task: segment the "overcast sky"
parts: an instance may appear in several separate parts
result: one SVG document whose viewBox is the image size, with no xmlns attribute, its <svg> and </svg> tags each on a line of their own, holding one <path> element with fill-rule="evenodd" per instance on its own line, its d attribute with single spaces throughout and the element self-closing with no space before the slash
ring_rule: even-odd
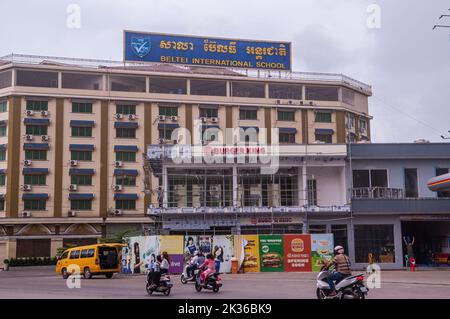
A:
<svg viewBox="0 0 450 319">
<path fill-rule="evenodd" d="M 432 30 L 433 25 L 440 23 L 450 25 L 450 18 L 437 19 L 443 14 L 449 14 L 450 2 L 446 0 L 372 0 L 294 0 L 290 1 L 242 0 L 130 0 L 41 1 L 1 0 L 2 23 L 0 30 L 0 55 L 15 53 L 122 60 L 122 29 L 155 32 L 287 41 L 293 42 L 293 70 L 301 71 L 342 73 L 372 85 L 374 94 L 369 101 L 369 113 L 374 117 L 371 128 L 373 142 L 411 142 L 418 138 L 425 138 L 435 142 L 442 141 L 440 135 L 450 130 L 450 47 L 449 28 Z M 81 26 L 74 29 L 66 26 L 68 4 L 78 4 L 81 10 Z M 369 28 L 366 21 L 375 11 L 368 12 L 368 6 L 375 3 L 380 9 L 380 28 Z"/>
</svg>

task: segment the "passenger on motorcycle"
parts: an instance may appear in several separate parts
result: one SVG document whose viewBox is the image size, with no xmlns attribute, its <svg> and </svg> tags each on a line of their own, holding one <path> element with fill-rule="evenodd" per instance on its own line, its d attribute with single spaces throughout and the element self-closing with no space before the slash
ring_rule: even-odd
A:
<svg viewBox="0 0 450 319">
<path fill-rule="evenodd" d="M 334 296 L 337 294 L 335 290 L 335 282 L 341 281 L 342 279 L 351 275 L 351 266 L 350 261 L 348 256 L 344 254 L 344 248 L 341 246 L 336 246 L 334 249 L 335 255 L 336 256 L 329 261 L 323 261 L 326 269 L 334 268 L 334 270 L 331 270 L 329 276 L 327 277 L 327 281 L 329 285 L 331 290 L 332 290 L 329 296 Z"/>
<path fill-rule="evenodd" d="M 209 253 L 206 258 L 205 262 L 201 265 L 200 264 L 199 269 L 205 269 L 201 274 L 201 283 L 204 284 L 206 279 L 208 275 L 215 273 L 215 260 L 214 256 L 210 253 Z"/>
<path fill-rule="evenodd" d="M 161 255 L 159 255 L 156 257 L 156 261 L 153 266 L 152 279 L 152 288 L 154 289 L 159 286 L 161 277 L 161 264 L 163 260 L 162 261 Z"/>
<path fill-rule="evenodd" d="M 189 264 L 186 271 L 187 272 L 187 276 L 190 277 L 192 276 L 195 270 L 198 266 L 199 252 L 197 251 L 195 251 L 193 255 L 192 255 L 190 259 Z"/>
</svg>

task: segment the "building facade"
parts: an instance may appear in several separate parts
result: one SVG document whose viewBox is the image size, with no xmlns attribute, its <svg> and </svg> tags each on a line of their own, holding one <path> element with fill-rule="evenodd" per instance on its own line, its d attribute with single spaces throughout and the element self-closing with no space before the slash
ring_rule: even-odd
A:
<svg viewBox="0 0 450 319">
<path fill-rule="evenodd" d="M 208 129 L 240 128 L 252 130 L 267 143 L 297 146 L 316 144 L 339 144 L 370 140 L 370 116 L 368 112 L 368 98 L 371 94 L 371 86 L 342 75 L 330 74 L 240 71 L 220 68 L 193 67 L 159 64 L 135 65 L 116 62 L 12 55 L 0 58 L 0 258 L 43 256 L 54 255 L 58 247 L 70 243 L 88 243 L 108 234 L 127 229 L 138 231 L 154 228 L 156 218 L 147 216 L 147 207 L 160 205 L 158 193 L 163 181 L 143 167 L 142 157 L 149 145 L 188 144 L 194 142 L 189 134 L 174 137 L 173 131 L 181 127 L 192 133 L 199 122 L 201 135 L 199 143 L 203 145 L 222 139 L 224 143 L 233 145 L 238 142 L 232 135 L 219 136 Z M 304 187 L 299 180 L 300 165 L 296 165 L 296 178 L 289 169 L 282 170 L 268 192 L 278 192 L 293 185 L 297 198 L 292 195 L 270 203 L 267 196 L 259 198 L 257 204 L 302 206 L 306 196 L 299 194 Z M 232 204 L 240 196 L 243 206 L 250 203 L 246 196 L 253 191 L 246 186 L 244 191 L 234 190 L 220 205 Z M 181 205 L 188 202 L 165 192 L 164 206 Z M 344 195 L 340 194 L 330 199 L 324 199 L 324 205 L 345 205 Z M 174 180 L 179 179 L 177 167 L 167 167 L 167 175 Z M 240 181 L 233 184 L 264 185 L 265 181 Z M 330 166 L 329 171 L 337 176 L 343 176 L 342 168 Z M 258 167 L 248 167 L 248 171 L 237 172 L 251 176 Z M 238 167 L 223 166 L 223 176 L 238 176 L 224 172 Z M 323 176 L 328 170 L 316 168 L 316 176 Z M 279 128 L 277 135 L 261 128 Z M 318 163 L 327 158 L 329 154 L 317 157 Z M 250 186 L 255 194 L 257 186 Z"/>
</svg>

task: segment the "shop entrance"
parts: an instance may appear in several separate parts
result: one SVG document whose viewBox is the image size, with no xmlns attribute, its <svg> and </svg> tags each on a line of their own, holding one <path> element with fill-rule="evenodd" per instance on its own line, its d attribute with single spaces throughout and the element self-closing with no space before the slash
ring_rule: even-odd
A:
<svg viewBox="0 0 450 319">
<path fill-rule="evenodd" d="M 449 247 L 450 235 L 450 221 L 402 221 L 402 232 L 403 254 L 404 256 L 407 252 L 407 246 L 405 242 L 411 243 L 413 238 L 414 238 L 413 250 L 417 265 L 439 266 L 448 265 L 448 259 L 450 251 Z"/>
</svg>

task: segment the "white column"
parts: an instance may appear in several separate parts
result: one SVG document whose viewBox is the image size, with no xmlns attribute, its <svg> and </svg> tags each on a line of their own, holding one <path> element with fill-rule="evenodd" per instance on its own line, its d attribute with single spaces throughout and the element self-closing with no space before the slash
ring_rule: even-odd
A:
<svg viewBox="0 0 450 319">
<path fill-rule="evenodd" d="M 163 176 L 163 183 L 162 187 L 163 191 L 163 207 L 166 208 L 168 207 L 168 182 L 167 167 L 163 167 L 163 172 L 162 170 Z"/>
<path fill-rule="evenodd" d="M 233 175 L 232 179 L 233 179 L 232 185 L 233 189 L 233 206 L 238 206 L 238 185 L 237 170 L 237 166 L 233 166 L 232 171 L 232 175 Z"/>
<path fill-rule="evenodd" d="M 308 203 L 307 196 L 307 174 L 306 163 L 304 162 L 302 166 L 302 198 L 302 205 L 305 205 L 305 207 Z"/>
</svg>

